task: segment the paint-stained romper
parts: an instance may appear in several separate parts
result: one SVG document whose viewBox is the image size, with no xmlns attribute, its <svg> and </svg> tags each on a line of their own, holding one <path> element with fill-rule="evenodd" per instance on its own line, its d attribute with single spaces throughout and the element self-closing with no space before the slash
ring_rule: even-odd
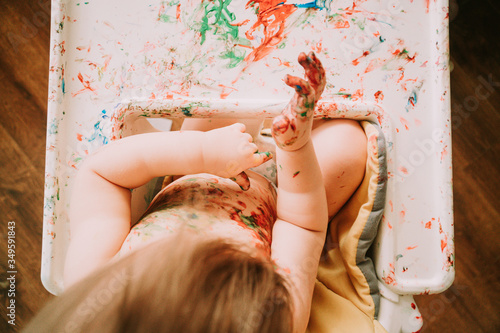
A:
<svg viewBox="0 0 500 333">
<path fill-rule="evenodd" d="M 237 184 L 231 180 L 208 174 L 199 174 L 182 177 L 164 188 L 154 199 L 144 216 L 132 229 L 123 244 L 119 254 L 120 256 L 162 237 L 174 237 L 181 232 L 190 232 L 200 235 L 207 235 L 240 240 L 245 244 L 253 246 L 266 255 L 270 256 L 271 233 L 272 227 L 276 219 L 276 191 L 273 185 L 266 179 L 254 173 L 249 173 L 252 187 L 247 191 L 242 191 Z"/>
</svg>

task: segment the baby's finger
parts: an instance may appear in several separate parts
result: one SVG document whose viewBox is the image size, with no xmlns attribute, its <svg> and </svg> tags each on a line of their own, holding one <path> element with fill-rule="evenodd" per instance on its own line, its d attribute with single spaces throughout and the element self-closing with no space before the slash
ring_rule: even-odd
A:
<svg viewBox="0 0 500 333">
<path fill-rule="evenodd" d="M 237 183 L 243 191 L 247 191 L 250 187 L 250 181 L 246 173 L 244 171 L 233 177 L 230 178 L 230 179 Z"/>
<path fill-rule="evenodd" d="M 305 80 L 295 76 L 287 75 L 286 75 L 285 79 L 285 83 L 289 86 L 295 89 L 295 91 L 299 94 L 309 95 L 310 94 L 312 90 L 310 84 Z"/>
<path fill-rule="evenodd" d="M 260 165 L 270 160 L 273 156 L 271 152 L 256 152 L 253 156 L 254 161 L 253 162 L 253 166 L 251 167 L 255 167 Z"/>
<path fill-rule="evenodd" d="M 319 97 L 322 93 L 325 87 L 326 83 L 326 79 L 325 70 L 320 60 L 316 57 L 315 53 L 311 51 L 309 54 L 309 58 L 311 58 L 316 67 L 315 73 L 307 74 L 310 80 L 312 80 L 312 76 L 315 76 L 314 80 L 318 80 L 317 81 L 314 86 L 315 92 L 317 96 L 316 96 L 319 100 Z"/>
<path fill-rule="evenodd" d="M 322 80 L 322 77 L 325 73 L 321 71 L 322 67 L 318 60 L 315 56 L 313 52 L 311 52 L 306 57 L 305 53 L 300 53 L 298 60 L 302 67 L 304 68 L 306 77 L 311 83 L 315 88 L 321 84 Z"/>
<path fill-rule="evenodd" d="M 320 74 L 320 77 L 323 78 L 325 77 L 325 70 L 320 60 L 316 57 L 315 53 L 311 51 L 309 54 L 309 59 L 310 57 L 318 70 Z"/>
</svg>

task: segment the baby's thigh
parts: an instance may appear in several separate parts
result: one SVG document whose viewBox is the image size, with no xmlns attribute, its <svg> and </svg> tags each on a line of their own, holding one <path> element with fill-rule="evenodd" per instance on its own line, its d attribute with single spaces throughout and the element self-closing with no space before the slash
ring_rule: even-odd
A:
<svg viewBox="0 0 500 333">
<path fill-rule="evenodd" d="M 323 176 L 326 190 L 328 205 L 329 217 L 335 215 L 355 191 L 363 179 L 365 170 L 367 154 L 367 141 L 366 136 L 359 122 L 347 119 L 332 119 L 328 120 L 317 120 L 313 125 L 312 138 L 318 160 Z"/>
</svg>

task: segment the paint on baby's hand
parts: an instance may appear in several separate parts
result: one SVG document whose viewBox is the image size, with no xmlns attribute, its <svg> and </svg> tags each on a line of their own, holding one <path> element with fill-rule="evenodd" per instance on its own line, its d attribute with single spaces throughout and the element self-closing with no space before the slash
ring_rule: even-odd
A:
<svg viewBox="0 0 500 333">
<path fill-rule="evenodd" d="M 293 178 L 295 178 L 300 172 L 301 171 L 297 171 L 293 174 Z"/>
</svg>

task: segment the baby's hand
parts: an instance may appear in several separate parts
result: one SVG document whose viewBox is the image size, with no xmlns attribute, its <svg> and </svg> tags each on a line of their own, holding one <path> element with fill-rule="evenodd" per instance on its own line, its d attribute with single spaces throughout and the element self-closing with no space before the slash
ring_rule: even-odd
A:
<svg viewBox="0 0 500 333">
<path fill-rule="evenodd" d="M 202 146 L 204 169 L 206 172 L 234 180 L 243 190 L 247 190 L 250 186 L 249 179 L 243 171 L 249 168 L 255 167 L 267 161 L 272 158 L 271 152 L 258 152 L 258 148 L 252 141 L 252 136 L 245 132 L 245 124 L 237 123 L 229 126 L 209 131 L 204 133 Z"/>
<path fill-rule="evenodd" d="M 289 86 L 295 88 L 296 93 L 281 115 L 276 117 L 273 121 L 272 133 L 276 143 L 281 149 L 290 151 L 301 149 L 309 139 L 311 131 L 315 104 L 320 98 L 326 84 L 325 71 L 321 63 L 316 57 L 314 53 L 310 51 L 309 56 L 302 52 L 297 59 L 305 70 L 306 80 L 293 76 L 287 75 L 284 82 Z"/>
</svg>

